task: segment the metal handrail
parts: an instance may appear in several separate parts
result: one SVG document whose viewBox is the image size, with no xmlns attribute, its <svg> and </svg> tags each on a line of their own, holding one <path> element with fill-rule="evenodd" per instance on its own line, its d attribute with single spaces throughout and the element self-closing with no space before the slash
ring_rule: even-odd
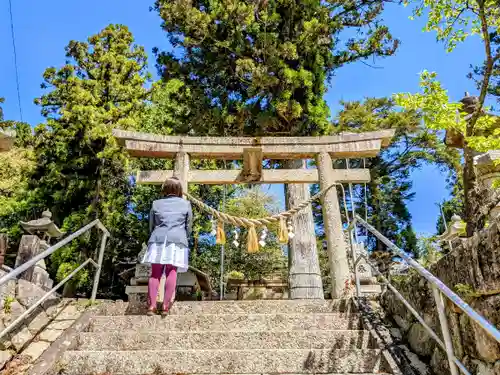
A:
<svg viewBox="0 0 500 375">
<path fill-rule="evenodd" d="M 97 263 L 91 258 L 87 259 L 60 282 L 45 294 L 34 304 L 9 325 L 4 330 L 0 332 L 0 339 L 10 332 L 39 306 L 82 269 L 89 263 L 93 265 L 96 269 L 94 277 L 93 286 L 90 302 L 95 302 L 101 272 L 107 238 L 110 237 L 110 233 L 98 219 L 93 221 L 59 242 L 44 251 L 0 278 L 0 286 L 17 277 L 22 273 L 35 265 L 41 260 L 49 256 L 62 247 L 66 245 L 78 237 L 87 232 L 95 226 L 103 232 Z"/>
<path fill-rule="evenodd" d="M 446 352 L 452 375 L 458 375 L 456 365 L 465 375 L 470 375 L 463 363 L 456 358 L 454 354 L 452 341 L 448 326 L 445 309 L 442 297 L 444 295 L 467 315 L 478 324 L 493 338 L 500 343 L 500 331 L 492 324 L 473 309 L 455 293 L 450 289 L 440 280 L 419 263 L 412 258 L 359 216 L 360 215 L 356 215 L 353 221 L 348 228 L 351 238 L 351 248 L 353 258 L 357 297 L 361 297 L 360 286 L 360 281 L 357 269 L 357 265 L 361 259 L 365 259 L 370 266 L 377 271 L 377 267 L 370 262 L 363 254 L 357 254 L 355 249 L 354 232 L 358 223 L 368 230 L 398 256 L 402 258 L 407 264 L 415 270 L 430 283 L 436 304 L 444 342 L 440 340 L 439 336 L 428 326 L 424 320 L 405 298 L 401 295 L 387 279 L 382 275 L 382 281 L 410 311 L 437 342 Z"/>
</svg>

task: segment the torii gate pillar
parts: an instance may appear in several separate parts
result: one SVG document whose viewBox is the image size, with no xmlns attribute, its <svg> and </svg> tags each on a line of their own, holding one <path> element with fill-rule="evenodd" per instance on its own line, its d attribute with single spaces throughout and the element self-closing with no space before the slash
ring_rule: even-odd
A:
<svg viewBox="0 0 500 375">
<path fill-rule="evenodd" d="M 332 187 L 322 198 L 322 205 L 324 228 L 326 238 L 331 278 L 331 292 L 332 298 L 341 298 L 344 292 L 346 285 L 346 281 L 349 280 L 349 269 L 347 257 L 347 245 L 345 242 L 342 227 L 341 213 L 336 188 Z M 317 166 L 319 174 L 320 188 L 322 190 L 327 188 L 336 182 L 333 173 L 332 160 L 330 155 L 326 152 L 321 152 L 316 156 Z"/>
<path fill-rule="evenodd" d="M 188 180 L 189 176 L 190 158 L 188 153 L 183 151 L 176 153 L 174 166 L 174 170 L 173 175 L 180 180 L 183 192 L 188 192 Z"/>
</svg>

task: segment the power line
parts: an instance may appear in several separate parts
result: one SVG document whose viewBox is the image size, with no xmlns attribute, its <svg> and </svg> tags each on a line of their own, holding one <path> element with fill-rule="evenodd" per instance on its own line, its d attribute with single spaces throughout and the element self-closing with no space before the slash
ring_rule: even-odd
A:
<svg viewBox="0 0 500 375">
<path fill-rule="evenodd" d="M 9 0 L 9 9 L 10 17 L 11 33 L 12 41 L 14 57 L 15 72 L 16 80 L 18 103 L 20 117 L 21 123 L 23 120 L 23 115 L 21 103 L 20 89 L 19 76 L 17 58 L 16 46 L 14 28 L 13 16 L 12 7 L 12 0 Z"/>
</svg>

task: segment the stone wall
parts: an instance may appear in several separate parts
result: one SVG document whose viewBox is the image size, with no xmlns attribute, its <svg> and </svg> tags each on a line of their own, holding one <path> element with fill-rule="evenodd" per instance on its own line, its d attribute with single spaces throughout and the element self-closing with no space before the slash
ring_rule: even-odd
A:
<svg viewBox="0 0 500 375">
<path fill-rule="evenodd" d="M 431 266 L 430 271 L 464 299 L 479 313 L 500 329 L 500 219 L 488 228 L 471 238 L 463 241 L 450 253 Z M 480 327 L 447 301 L 447 315 L 454 344 L 455 356 L 463 362 L 471 373 L 486 375 L 500 375 L 500 345 Z M 406 308 L 403 304 L 399 302 L 392 292 L 388 291 L 382 296 L 382 303 L 386 312 L 399 327 L 407 343 L 415 353 L 428 360 L 434 373 L 439 374 L 449 374 L 446 356 L 423 327 Z M 442 339 L 432 291 L 421 276 L 411 273 L 407 276 L 400 276 L 393 278 L 392 283 L 396 288 L 423 317 L 426 321 Z"/>
</svg>

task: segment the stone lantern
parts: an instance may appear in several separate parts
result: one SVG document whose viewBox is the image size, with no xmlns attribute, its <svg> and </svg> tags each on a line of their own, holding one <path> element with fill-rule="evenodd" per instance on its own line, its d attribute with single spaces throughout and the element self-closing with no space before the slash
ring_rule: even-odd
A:
<svg viewBox="0 0 500 375">
<path fill-rule="evenodd" d="M 464 149 L 464 138 L 463 134 L 459 133 L 454 129 L 447 129 L 445 137 L 444 142 L 447 146 L 455 148 Z M 468 120 L 472 114 L 479 100 L 478 96 L 472 96 L 466 91 L 464 98 L 461 99 L 460 102 L 462 105 L 462 111 L 467 113 L 465 119 Z"/>
<path fill-rule="evenodd" d="M 494 182 L 500 180 L 500 150 L 491 150 L 487 152 L 479 155 L 474 158 L 474 162 L 478 183 L 487 191 L 489 195 L 493 195 L 497 189 L 493 188 Z M 500 202 L 490 212 L 490 219 L 494 219 L 500 217 Z"/>
<path fill-rule="evenodd" d="M 40 238 L 42 247 L 48 248 L 49 243 L 51 238 L 60 238 L 64 234 L 55 224 L 52 220 L 52 213 L 47 210 L 42 213 L 41 218 L 33 220 L 26 222 L 21 221 L 20 224 L 25 231 L 30 234 L 38 236 Z"/>
<path fill-rule="evenodd" d="M 448 227 L 444 233 L 437 237 L 439 242 L 451 242 L 456 239 L 465 235 L 466 233 L 466 223 L 462 220 L 460 216 L 456 215 L 453 215 L 450 223 Z"/>
<path fill-rule="evenodd" d="M 59 229 L 51 219 L 52 215 L 49 210 L 42 212 L 42 218 L 25 222 L 21 221 L 20 224 L 27 234 L 22 236 L 16 259 L 15 268 L 30 260 L 41 252 L 47 249 L 50 245 L 50 238 L 61 238 L 64 233 Z M 37 264 L 20 275 L 20 278 L 24 279 L 45 288 L 51 288 L 53 283 L 46 270 L 45 260 L 41 259 Z"/>
</svg>

